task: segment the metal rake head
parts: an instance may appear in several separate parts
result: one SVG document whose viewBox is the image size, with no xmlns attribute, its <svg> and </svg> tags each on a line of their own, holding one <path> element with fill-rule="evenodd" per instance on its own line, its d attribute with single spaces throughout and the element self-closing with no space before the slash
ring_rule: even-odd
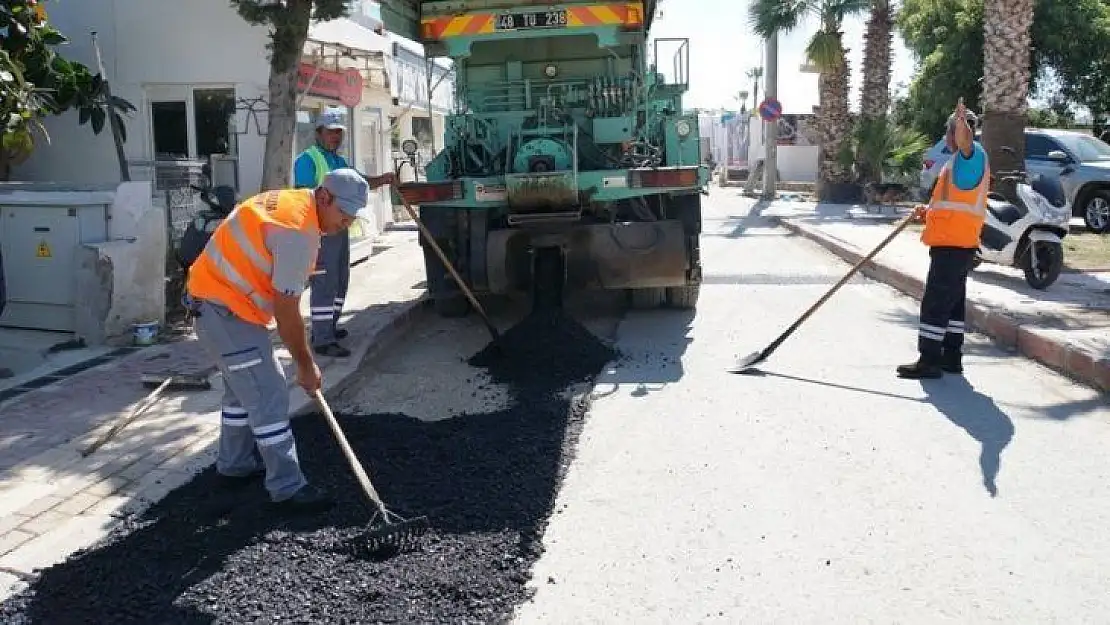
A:
<svg viewBox="0 0 1110 625">
<path fill-rule="evenodd" d="M 383 515 L 382 521 L 372 527 L 364 536 L 366 548 L 373 555 L 383 555 L 414 547 L 430 528 L 428 517 L 421 516 L 410 519 L 404 519 L 395 515 Z"/>
</svg>

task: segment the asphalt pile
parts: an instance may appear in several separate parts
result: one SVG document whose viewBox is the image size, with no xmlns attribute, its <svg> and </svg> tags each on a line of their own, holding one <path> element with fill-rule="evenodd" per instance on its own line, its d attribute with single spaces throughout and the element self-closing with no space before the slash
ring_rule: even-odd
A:
<svg viewBox="0 0 1110 625">
<path fill-rule="evenodd" d="M 550 393 L 556 393 L 572 385 L 589 381 L 608 363 L 619 355 L 616 351 L 604 343 L 570 316 L 559 310 L 554 310 L 530 315 L 504 333 L 500 341 L 492 342 L 468 360 L 469 365 L 485 369 L 494 382 L 506 384 L 522 401 L 536 399 Z"/>
<path fill-rule="evenodd" d="M 0 623 L 194 624 L 293 623 L 454 623 L 505 622 L 528 596 L 529 571 L 542 552 L 542 535 L 588 408 L 559 390 L 597 374 L 615 354 L 571 319 L 559 316 L 528 320 L 504 334 L 498 355 L 482 352 L 471 359 L 487 368 L 491 376 L 511 386 L 515 401 L 509 409 L 433 422 L 418 421 L 399 414 L 336 415 L 388 507 L 402 516 L 428 515 L 433 529 L 414 549 L 385 558 L 371 558 L 362 547 L 371 511 L 321 416 L 311 415 L 294 421 L 300 456 L 308 478 L 332 492 L 339 504 L 326 514 L 282 518 L 268 509 L 261 483 L 236 490 L 223 489 L 211 467 L 136 518 L 129 519 L 103 542 L 42 573 L 27 591 L 0 606 Z"/>
</svg>

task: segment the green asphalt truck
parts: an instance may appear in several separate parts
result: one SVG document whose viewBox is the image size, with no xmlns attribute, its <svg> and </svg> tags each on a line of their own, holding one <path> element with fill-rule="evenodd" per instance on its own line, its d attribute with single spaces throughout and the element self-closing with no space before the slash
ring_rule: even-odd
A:
<svg viewBox="0 0 1110 625">
<path fill-rule="evenodd" d="M 387 29 L 423 45 L 428 58 L 451 58 L 454 74 L 454 109 L 446 119 L 443 146 L 426 165 L 423 180 L 402 184 L 398 191 L 420 211 L 421 219 L 464 280 L 478 294 L 532 293 L 534 298 L 560 305 L 569 292 L 592 289 L 625 291 L 633 308 L 695 308 L 702 279 L 700 258 L 701 198 L 707 193 L 710 171 L 702 164 L 697 113 L 683 108 L 682 98 L 689 88 L 689 39 L 648 39 L 658 1 L 571 1 L 555 3 L 524 0 L 382 0 L 382 17 Z M 428 290 L 440 315 L 467 315 L 470 304 L 432 249 L 424 247 Z"/>
</svg>

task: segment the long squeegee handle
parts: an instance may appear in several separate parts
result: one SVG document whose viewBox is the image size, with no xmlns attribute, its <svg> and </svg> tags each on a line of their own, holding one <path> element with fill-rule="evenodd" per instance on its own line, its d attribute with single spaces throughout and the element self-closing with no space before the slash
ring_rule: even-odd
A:
<svg viewBox="0 0 1110 625">
<path fill-rule="evenodd" d="M 494 339 L 498 340 L 500 336 L 496 328 L 485 311 L 462 278 L 456 270 L 420 219 L 411 205 L 400 191 L 395 180 L 392 185 L 410 217 L 417 225 L 425 239 L 436 253 L 445 267 L 450 273 L 471 304 L 481 317 Z"/>
<path fill-rule="evenodd" d="M 872 251 L 859 261 L 831 288 L 772 343 L 760 354 L 763 359 L 775 350 L 783 342 L 834 294 L 856 274 L 864 265 L 870 261 L 882 250 L 916 218 L 912 212 L 898 224 Z"/>
</svg>

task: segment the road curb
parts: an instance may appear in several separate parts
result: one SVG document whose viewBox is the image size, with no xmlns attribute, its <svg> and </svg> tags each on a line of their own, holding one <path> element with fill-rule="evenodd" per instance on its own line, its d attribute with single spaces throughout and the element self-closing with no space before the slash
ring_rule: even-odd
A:
<svg viewBox="0 0 1110 625">
<path fill-rule="evenodd" d="M 1048 335 L 1034 326 L 1023 324 L 999 309 L 968 300 L 967 309 L 967 323 L 969 327 L 989 337 L 998 344 L 1102 392 L 1110 391 L 1110 362 L 1057 338 Z M 861 274 L 888 285 L 920 301 L 924 290 L 923 280 L 873 260 L 861 267 Z M 794 222 L 790 218 L 773 217 L 774 222 L 793 233 L 815 242 L 844 260 L 853 264 L 858 263 L 865 256 L 847 244 L 817 230 Z"/>
<path fill-rule="evenodd" d="M 323 391 L 326 396 L 340 393 L 347 388 L 355 373 L 361 369 L 364 363 L 382 352 L 408 331 L 419 316 L 431 303 L 430 296 L 425 292 L 416 298 L 401 304 L 402 310 L 391 316 L 386 323 L 358 342 L 350 357 L 339 360 L 333 360 L 323 368 L 324 378 Z M 290 418 L 296 418 L 318 411 L 313 399 L 302 392 L 296 400 L 291 402 Z M 298 389 L 295 380 L 290 380 L 290 390 Z"/>
</svg>

